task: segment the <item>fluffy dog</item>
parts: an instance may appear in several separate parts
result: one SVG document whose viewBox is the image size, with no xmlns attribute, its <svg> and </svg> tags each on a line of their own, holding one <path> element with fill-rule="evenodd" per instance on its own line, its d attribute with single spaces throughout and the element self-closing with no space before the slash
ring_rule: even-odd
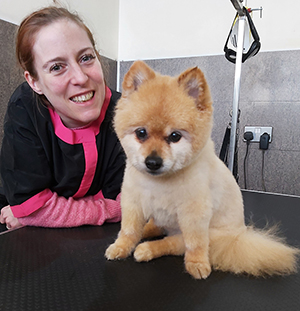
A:
<svg viewBox="0 0 300 311">
<path fill-rule="evenodd" d="M 132 66 L 124 78 L 123 87 L 123 94 L 117 105 L 114 122 L 115 130 L 126 153 L 127 159 L 121 198 L 122 215 L 121 230 L 116 241 L 106 251 L 106 257 L 111 260 L 125 258 L 134 251 L 134 258 L 138 261 L 147 261 L 165 255 L 184 255 L 186 269 L 195 279 L 207 278 L 213 269 L 238 273 L 247 273 L 255 276 L 292 273 L 296 271 L 298 249 L 288 246 L 270 230 L 260 230 L 245 225 L 242 195 L 231 172 L 215 154 L 214 147 L 211 136 L 213 109 L 209 87 L 201 70 L 197 68 L 188 69 L 177 77 L 164 76 L 156 73 L 143 62 L 137 61 Z M 162 233 L 162 229 L 168 234 L 162 239 L 140 242 L 143 238 Z"/>
</svg>

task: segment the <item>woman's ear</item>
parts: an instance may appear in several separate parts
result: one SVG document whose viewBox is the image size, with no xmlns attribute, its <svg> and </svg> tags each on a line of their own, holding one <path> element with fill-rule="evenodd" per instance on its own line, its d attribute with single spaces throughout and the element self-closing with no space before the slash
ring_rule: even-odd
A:
<svg viewBox="0 0 300 311">
<path fill-rule="evenodd" d="M 42 95 L 43 93 L 41 89 L 39 88 L 37 80 L 32 77 L 28 71 L 25 71 L 24 74 L 24 76 L 27 82 L 30 86 L 37 94 Z"/>
</svg>

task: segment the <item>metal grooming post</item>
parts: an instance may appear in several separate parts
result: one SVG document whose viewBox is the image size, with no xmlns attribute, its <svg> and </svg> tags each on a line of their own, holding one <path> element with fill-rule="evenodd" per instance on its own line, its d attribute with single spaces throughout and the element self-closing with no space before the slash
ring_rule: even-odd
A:
<svg viewBox="0 0 300 311">
<path fill-rule="evenodd" d="M 244 39 L 245 23 L 246 17 L 243 11 L 243 6 L 242 4 L 243 0 L 230 0 L 238 13 L 238 17 L 237 21 L 238 25 L 238 38 L 236 54 L 235 70 L 234 87 L 233 101 L 232 116 L 230 139 L 228 159 L 228 168 L 233 172 L 234 161 L 236 140 L 237 125 L 239 105 L 240 82 L 241 76 L 242 59 L 243 51 Z"/>
</svg>

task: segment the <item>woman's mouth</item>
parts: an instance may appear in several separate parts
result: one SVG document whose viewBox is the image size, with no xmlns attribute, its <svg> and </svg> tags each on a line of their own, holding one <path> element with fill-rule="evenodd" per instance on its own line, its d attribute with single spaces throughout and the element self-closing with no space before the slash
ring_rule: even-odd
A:
<svg viewBox="0 0 300 311">
<path fill-rule="evenodd" d="M 82 103 L 88 101 L 92 98 L 93 98 L 94 94 L 94 92 L 92 91 L 90 92 L 82 95 L 71 97 L 70 100 L 77 103 Z"/>
</svg>

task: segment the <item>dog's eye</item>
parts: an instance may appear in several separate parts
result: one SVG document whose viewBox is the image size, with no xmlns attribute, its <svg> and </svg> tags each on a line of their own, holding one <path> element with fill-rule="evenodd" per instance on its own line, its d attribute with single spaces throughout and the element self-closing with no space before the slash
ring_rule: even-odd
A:
<svg viewBox="0 0 300 311">
<path fill-rule="evenodd" d="M 171 143 L 176 143 L 181 139 L 182 135 L 178 132 L 172 132 L 167 139 L 167 140 L 169 143 L 173 142 Z"/>
<path fill-rule="evenodd" d="M 137 138 L 142 141 L 146 140 L 148 135 L 146 129 L 144 128 L 139 128 L 135 130 L 135 133 Z"/>
</svg>

